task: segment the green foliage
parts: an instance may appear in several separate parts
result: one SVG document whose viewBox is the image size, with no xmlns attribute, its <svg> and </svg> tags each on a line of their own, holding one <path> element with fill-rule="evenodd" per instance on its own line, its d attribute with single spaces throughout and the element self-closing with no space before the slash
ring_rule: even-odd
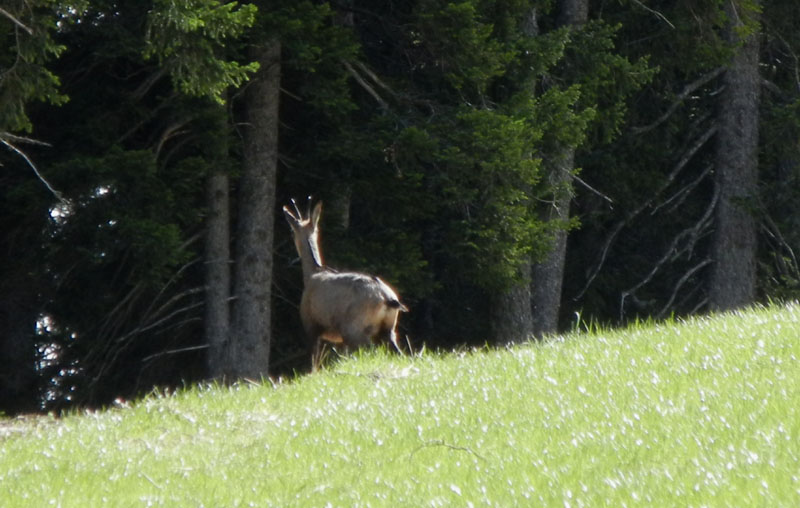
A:
<svg viewBox="0 0 800 508">
<path fill-rule="evenodd" d="M 69 198 L 69 205 L 49 224 L 46 263 L 51 286 L 41 312 L 52 319 L 53 328 L 39 335 L 38 340 L 60 351 L 41 374 L 48 377 L 46 408 L 53 409 L 72 403 L 95 404 L 125 393 L 135 393 L 143 388 L 133 378 L 170 376 L 168 367 L 162 366 L 159 373 L 147 373 L 150 367 L 142 358 L 197 340 L 197 333 L 184 326 L 173 329 L 176 321 L 195 319 L 189 311 L 194 308 L 191 273 L 187 273 L 198 253 L 190 234 L 199 228 L 199 205 L 205 166 L 189 157 L 176 166 L 161 168 L 151 150 L 127 150 L 111 146 L 106 154 L 78 157 L 57 165 L 58 183 Z"/>
<path fill-rule="evenodd" d="M 419 33 L 413 43 L 423 45 L 436 70 L 441 73 L 445 81 L 459 93 L 464 94 L 464 99 L 470 101 L 479 101 L 484 97 L 491 81 L 503 75 L 507 66 L 514 57 L 513 50 L 493 36 L 493 23 L 486 18 L 486 13 L 478 11 L 482 6 L 473 1 L 452 2 L 444 0 L 425 0 L 418 3 Z"/>
<path fill-rule="evenodd" d="M 520 3 L 497 6 L 476 2 L 425 1 L 418 4 L 403 21 L 408 27 L 398 43 L 407 47 L 406 53 L 415 58 L 406 74 L 398 74 L 398 69 L 385 69 L 408 95 L 389 97 L 399 102 L 392 112 L 396 121 L 386 123 L 389 161 L 406 180 L 412 179 L 419 184 L 414 188 L 413 207 L 426 213 L 428 225 L 422 227 L 436 232 L 437 246 L 431 248 L 462 277 L 481 287 L 497 289 L 516 282 L 519 267 L 542 249 L 537 240 L 543 230 L 531 206 L 540 186 L 538 148 L 544 132 L 581 127 L 557 115 L 540 115 L 539 103 L 533 98 L 534 89 L 515 83 L 509 88 L 509 72 L 522 81 L 531 80 L 530 73 L 542 72 L 540 67 L 523 71 L 522 61 L 557 62 L 563 46 L 559 44 L 520 45 L 524 38 L 517 29 L 529 7 Z"/>
<path fill-rule="evenodd" d="M 658 68 L 651 65 L 646 55 L 633 62 L 615 49 L 621 25 L 614 26 L 600 21 L 591 21 L 578 30 L 573 31 L 562 64 L 556 73 L 580 89 L 580 96 L 576 102 L 576 108 L 584 113 L 583 121 L 591 121 L 592 144 L 607 144 L 621 134 L 620 130 L 625 120 L 631 96 L 651 82 Z M 582 130 L 585 134 L 588 126 L 584 124 Z"/>
<path fill-rule="evenodd" d="M 46 314 L 58 324 L 51 334 L 33 339 L 62 347 L 64 362 L 49 369 L 94 379 L 95 402 L 148 387 L 145 364 L 172 382 L 195 374 L 164 351 L 200 345 L 201 273 L 199 260 L 204 176 L 219 169 L 235 177 L 242 153 L 236 134 L 242 86 L 257 68 L 248 62 L 248 47 L 278 39 L 282 49 L 279 203 L 311 194 L 325 201 L 324 246 L 331 265 L 377 273 L 394 283 L 412 310 L 401 322 L 413 339 L 441 345 L 483 340 L 491 297 L 519 281 L 519 267 L 542 257 L 551 229 L 583 225 L 571 234 L 563 314 L 580 309 L 590 324 L 641 316 L 688 313 L 702 307 L 705 271 L 689 272 L 708 257 L 708 222 L 700 223 L 715 195 L 709 165 L 713 160 L 713 137 L 686 158 L 697 139 L 713 126 L 721 69 L 737 48 L 726 34 L 725 2 L 607 2 L 585 26 L 557 28 L 555 0 L 345 0 L 337 2 L 278 0 L 246 3 L 206 0 L 56 2 L 48 0 L 13 0 L 0 20 L 0 133 L 32 131 L 53 148 L 30 147 L 31 158 L 69 201 L 57 208 L 8 151 L 0 151 L 4 248 L 0 302 L 30 301 L 32 315 Z M 762 35 L 761 202 L 754 204 L 762 228 L 759 281 L 763 294 L 790 298 L 798 294 L 798 135 L 800 131 L 796 57 L 800 52 L 797 5 L 788 0 L 746 1 L 733 2 L 744 21 L 738 35 Z M 289 264 L 295 255 L 285 227 L 276 223 L 277 336 L 291 342 L 293 306 L 301 286 Z M 545 173 L 565 148 L 577 148 L 575 166 L 581 169 L 571 221 L 542 224 L 540 210 L 569 185 L 554 187 Z M 79 399 L 85 386 L 65 384 L 62 395 Z M 177 317 L 154 327 L 153 308 Z M 229 109 L 206 99 L 229 100 Z M 653 277 L 631 294 L 624 292 Z"/>
<path fill-rule="evenodd" d="M 153 9 L 148 13 L 147 43 L 144 53 L 145 58 L 156 57 L 163 68 L 167 69 L 180 90 L 189 95 L 210 97 L 220 103 L 224 102 L 223 96 L 227 88 L 240 86 L 259 68 L 256 62 L 241 64 L 228 58 L 223 52 L 227 41 L 239 38 L 255 21 L 257 6 L 250 4 L 240 5 L 236 2 L 221 3 L 216 0 L 194 0 L 190 1 L 156 0 Z"/>
<path fill-rule="evenodd" d="M 480 286 L 495 289 L 507 287 L 517 280 L 520 266 L 528 261 L 543 227 L 533 215 L 531 194 L 539 179 L 539 161 L 530 157 L 531 148 L 541 134 L 525 120 L 513 118 L 494 111 L 468 108 L 462 108 L 451 121 L 440 126 L 437 149 L 431 153 L 431 165 L 437 169 L 428 176 L 434 188 L 434 192 L 444 198 L 447 210 L 454 211 L 444 229 L 444 249 L 466 276 Z"/>
<path fill-rule="evenodd" d="M 146 502 L 156 505 L 373 506 L 481 505 L 486 506 L 668 506 L 794 506 L 800 501 L 796 468 L 800 447 L 800 371 L 797 336 L 800 332 L 800 309 L 795 305 L 678 322 L 640 324 L 621 331 L 601 330 L 511 349 L 465 351 L 444 355 L 427 352 L 403 358 L 381 352 L 359 355 L 314 375 L 281 384 L 196 387 L 173 394 L 156 393 L 134 404 L 123 401 L 105 411 L 71 414 L 61 419 L 0 420 L 0 476 L 4 483 L 0 503 L 11 508 L 59 500 L 63 506 L 124 505 Z"/>
<path fill-rule="evenodd" d="M 197 162 L 190 159 L 183 163 L 186 169 L 178 168 L 168 173 L 160 172 L 152 152 L 148 150 L 133 151 L 112 147 L 107 154 L 97 158 L 89 157 L 67 161 L 59 168 L 59 179 L 83 182 L 82 188 L 71 188 L 71 216 L 61 224 L 55 223 L 54 235 L 57 243 L 62 243 L 63 252 L 57 254 L 70 260 L 69 248 L 77 245 L 100 270 L 115 266 L 124 260 L 130 267 L 128 283 L 141 280 L 150 284 L 158 284 L 170 276 L 178 266 L 188 260 L 181 233 L 197 224 L 198 219 L 193 202 L 202 182 L 202 172 L 197 172 Z"/>
<path fill-rule="evenodd" d="M 565 89 L 551 88 L 544 92 L 536 98 L 535 108 L 532 113 L 537 124 L 548 124 L 554 126 L 543 133 L 543 145 L 555 153 L 559 147 L 568 146 L 576 147 L 582 144 L 586 137 L 586 131 L 589 124 L 596 115 L 596 110 L 593 106 L 581 110 L 577 108 L 581 97 L 581 86 L 573 85 Z"/>
<path fill-rule="evenodd" d="M 312 194 L 334 205 L 326 207 L 326 249 L 332 265 L 392 275 L 401 293 L 429 315 L 426 335 L 452 334 L 451 340 L 483 340 L 479 327 L 466 326 L 461 330 L 451 322 L 488 322 L 486 300 L 520 281 L 520 267 L 544 256 L 552 229 L 574 227 L 576 220 L 542 223 L 539 204 L 566 190 L 542 177 L 542 159 L 551 159 L 567 146 L 589 145 L 618 136 L 631 94 L 653 75 L 645 58 L 633 63 L 615 54 L 617 29 L 599 21 L 579 30 L 549 30 L 552 2 L 439 1 L 427 0 L 399 5 L 393 2 L 354 3 L 352 12 L 345 6 L 338 15 L 350 17 L 360 50 L 344 60 L 351 68 L 337 77 L 349 79 L 346 88 L 322 87 L 334 93 L 309 107 L 308 94 L 287 97 L 283 107 L 293 121 L 282 133 L 282 153 L 289 166 L 282 184 L 287 197 Z M 540 27 L 529 27 L 533 7 Z M 284 88 L 295 93 L 294 80 L 285 80 Z M 348 219 L 343 230 L 335 229 L 342 217 Z M 335 204 L 344 200 L 345 211 Z"/>
<path fill-rule="evenodd" d="M 30 132 L 34 129 L 26 111 L 28 103 L 35 101 L 63 104 L 68 97 L 59 91 L 60 79 L 47 65 L 65 50 L 65 46 L 56 42 L 54 35 L 60 25 L 71 23 L 71 16 L 64 11 L 82 9 L 83 2 L 71 2 L 68 7 L 55 0 L 25 0 L 10 3 L 0 15 L 0 92 L 0 132 Z"/>
<path fill-rule="evenodd" d="M 349 86 L 343 62 L 353 60 L 360 49 L 351 29 L 336 22 L 336 13 L 327 2 L 317 3 L 306 0 L 285 0 L 281 2 L 270 2 L 262 17 L 264 29 L 280 37 L 284 50 L 283 65 L 287 73 L 297 77 L 297 81 L 293 81 L 292 93 L 320 113 L 338 123 L 344 121 L 344 116 L 355 109 L 349 93 Z"/>
<path fill-rule="evenodd" d="M 181 354 L 178 362 L 164 351 L 191 347 L 201 342 L 202 276 L 199 265 L 205 177 L 211 169 L 229 171 L 236 163 L 230 153 L 225 109 L 209 100 L 186 97 L 167 76 L 169 71 L 143 58 L 149 6 L 140 2 L 92 2 L 91 8 L 79 14 L 79 21 L 59 34 L 67 49 L 53 66 L 64 78 L 64 90 L 72 100 L 60 108 L 35 108 L 32 117 L 41 137 L 55 148 L 37 153 L 36 159 L 56 188 L 63 192 L 68 204 L 57 208 L 48 203 L 37 212 L 50 219 L 51 210 L 59 211 L 41 233 L 46 273 L 37 310 L 54 324 L 33 339 L 57 351 L 40 372 L 48 397 L 39 403 L 56 410 L 70 404 L 100 404 L 123 394 L 134 394 L 157 383 L 173 383 L 192 375 L 202 376 L 203 353 Z"/>
<path fill-rule="evenodd" d="M 731 5 L 733 14 L 725 17 L 727 23 L 733 25 L 733 31 L 740 42 L 755 35 L 758 35 L 762 28 L 760 24 L 759 19 L 763 11 L 762 0 L 738 0 Z"/>
</svg>

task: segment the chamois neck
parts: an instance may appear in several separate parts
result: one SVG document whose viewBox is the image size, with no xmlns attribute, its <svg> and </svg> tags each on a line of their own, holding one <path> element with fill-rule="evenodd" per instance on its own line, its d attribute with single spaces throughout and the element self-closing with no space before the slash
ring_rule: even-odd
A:
<svg viewBox="0 0 800 508">
<path fill-rule="evenodd" d="M 325 266 L 317 265 L 309 255 L 308 257 L 304 256 L 301 260 L 302 264 L 302 268 L 304 284 L 307 284 L 310 279 L 314 274 L 319 272 L 323 270 Z"/>
<path fill-rule="evenodd" d="M 306 242 L 302 245 L 301 258 L 304 284 L 307 284 L 312 275 L 324 269 L 324 262 L 318 246 L 318 237 L 316 232 L 309 236 Z"/>
</svg>

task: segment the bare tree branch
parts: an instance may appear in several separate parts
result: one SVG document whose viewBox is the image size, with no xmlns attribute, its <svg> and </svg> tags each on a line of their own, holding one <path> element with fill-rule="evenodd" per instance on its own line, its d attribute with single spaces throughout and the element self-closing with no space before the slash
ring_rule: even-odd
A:
<svg viewBox="0 0 800 508">
<path fill-rule="evenodd" d="M 101 345 L 91 351 L 84 361 L 84 365 L 97 365 L 98 369 L 91 381 L 90 385 L 94 386 L 116 362 L 120 355 L 135 342 L 134 337 L 170 323 L 176 318 L 204 305 L 204 302 L 194 302 L 175 309 L 176 305 L 187 297 L 204 292 L 204 287 L 191 288 L 172 296 L 164 302 L 161 301 L 164 294 L 178 280 L 183 272 L 198 262 L 198 258 L 183 264 L 161 288 L 135 323 L 129 322 L 144 294 L 144 286 L 137 283 L 105 317 L 97 332 L 98 341 Z M 181 246 L 182 250 L 202 236 L 198 234 L 187 239 Z M 184 323 L 198 320 L 190 317 L 180 322 Z"/>
<path fill-rule="evenodd" d="M 143 326 L 139 326 L 117 340 L 118 345 L 106 348 L 106 353 L 103 358 L 97 373 L 91 381 L 90 385 L 94 386 L 110 368 L 116 365 L 117 360 L 124 350 L 128 348 L 134 341 L 130 339 L 140 334 L 158 327 L 177 316 L 203 306 L 205 302 L 197 302 L 177 309 L 161 319 Z M 187 322 L 201 320 L 199 318 L 185 320 Z"/>
<path fill-rule="evenodd" d="M 389 109 L 388 103 L 378 94 L 372 86 L 367 83 L 364 79 L 353 67 L 350 63 L 343 61 L 343 65 L 360 86 L 370 94 L 378 103 L 382 109 L 387 110 Z"/>
<path fill-rule="evenodd" d="M 657 11 L 648 7 L 640 2 L 639 0 L 631 0 L 636 4 L 643 8 L 645 10 L 653 14 L 657 17 L 661 19 L 666 23 L 673 29 L 675 29 L 675 27 L 664 15 Z"/>
<path fill-rule="evenodd" d="M 627 223 L 626 219 L 617 223 L 612 230 L 612 232 L 607 236 L 602 249 L 601 252 L 600 258 L 589 276 L 585 285 L 574 298 L 575 301 L 580 300 L 591 285 L 603 266 L 604 266 L 608 251 L 616 237 Z"/>
<path fill-rule="evenodd" d="M 724 67 L 718 67 L 703 75 L 693 82 L 688 84 L 684 88 L 676 97 L 665 113 L 664 113 L 652 123 L 645 126 L 633 128 L 631 132 L 635 135 L 643 134 L 652 130 L 668 119 L 687 97 L 698 89 L 718 76 L 724 71 Z"/>
<path fill-rule="evenodd" d="M 678 281 L 675 286 L 669 300 L 662 308 L 657 315 L 659 318 L 664 316 L 671 306 L 676 297 L 678 292 L 688 279 L 701 269 L 706 266 L 712 263 L 712 259 L 706 258 L 686 272 Z M 707 301 L 703 298 L 703 302 Z"/>
<path fill-rule="evenodd" d="M 167 322 L 174 317 L 192 310 L 203 306 L 205 302 L 197 302 L 174 310 L 162 318 L 142 326 L 136 328 L 117 340 L 120 341 L 124 341 L 134 336 L 156 328 Z M 195 288 L 197 289 L 187 291 L 179 295 L 182 297 L 203 292 L 203 288 Z M 177 301 L 177 298 L 173 298 L 171 302 Z"/>
<path fill-rule="evenodd" d="M 25 25 L 10 13 L 1 7 L 0 8 L 0 14 L 6 17 L 16 25 L 25 31 L 30 35 L 34 35 L 34 31 L 30 28 Z"/>
<path fill-rule="evenodd" d="M 53 188 L 51 184 L 44 177 L 32 161 L 27 155 L 8 140 L 9 137 L 15 137 L 6 133 L 0 133 L 0 142 L 7 146 L 8 148 L 22 157 L 31 168 L 36 176 L 45 186 L 61 203 L 68 204 L 68 203 L 60 192 Z M 34 140 L 27 140 L 27 138 L 22 138 L 16 137 L 18 139 L 24 139 L 29 142 Z M 39 144 L 43 143 L 37 142 Z"/>
<path fill-rule="evenodd" d="M 709 164 L 698 177 L 679 190 L 670 197 L 660 204 L 654 207 L 650 214 L 652 217 L 660 210 L 668 205 L 670 205 L 666 212 L 669 213 L 673 211 L 678 206 L 684 202 L 686 198 L 699 183 L 706 178 L 713 168 L 713 165 Z"/>
<path fill-rule="evenodd" d="M 153 359 L 164 356 L 182 353 L 208 349 L 210 347 L 207 343 L 202 345 L 194 346 L 164 351 L 147 356 L 142 358 L 141 362 L 146 363 Z"/>
<path fill-rule="evenodd" d="M 574 298 L 575 302 L 583 296 L 595 279 L 604 265 L 610 247 L 613 242 L 622 229 L 645 209 L 650 206 L 657 196 L 661 194 L 665 189 L 669 187 L 693 157 L 711 138 L 717 132 L 717 127 L 716 123 L 712 123 L 712 125 L 686 150 L 656 191 L 652 193 L 650 197 L 641 203 L 616 224 L 607 238 L 602 250 L 600 258 L 591 273 L 585 285 Z"/>
<path fill-rule="evenodd" d="M 595 194 L 605 200 L 612 205 L 614 203 L 612 199 L 598 190 L 594 188 L 575 174 L 571 173 L 571 178 L 582 185 L 591 192 Z"/>
<path fill-rule="evenodd" d="M 162 77 L 166 75 L 169 70 L 169 66 L 164 66 L 150 74 L 131 94 L 133 100 L 138 101 L 142 99 Z"/>
<path fill-rule="evenodd" d="M 161 136 L 154 151 L 155 158 L 159 159 L 162 150 L 167 141 L 175 137 L 186 133 L 187 131 L 183 128 L 192 121 L 192 118 L 186 118 L 176 122 L 169 126 L 163 131 Z"/>
<path fill-rule="evenodd" d="M 621 293 L 620 306 L 620 320 L 624 320 L 625 306 L 625 301 L 627 297 L 635 295 L 636 291 L 650 282 L 666 263 L 677 258 L 682 254 L 688 251 L 690 259 L 697 240 L 700 236 L 703 230 L 707 229 L 711 222 L 713 212 L 719 199 L 719 187 L 715 186 L 714 196 L 703 214 L 693 226 L 682 231 L 676 235 L 661 257 L 655 264 L 647 275 L 635 285 Z M 689 242 L 682 248 L 678 249 L 678 245 L 688 236 Z M 673 295 L 669 302 L 669 306 L 674 299 L 675 293 Z M 683 280 L 689 278 L 684 276 Z M 684 284 L 680 281 L 680 285 Z"/>
<path fill-rule="evenodd" d="M 370 69 L 366 66 L 363 62 L 357 61 L 356 66 L 378 85 L 382 88 L 388 92 L 393 96 L 397 97 L 398 95 L 392 88 L 387 85 Z"/>
<path fill-rule="evenodd" d="M 800 266 L 793 250 L 790 245 L 785 239 L 782 234 L 779 227 L 766 212 L 763 216 L 762 227 L 770 236 L 776 240 L 778 244 L 778 248 L 783 248 L 789 256 L 791 260 L 791 270 L 793 277 L 800 277 Z M 784 267 L 784 272 L 790 271 L 785 268 Z M 785 263 L 781 264 L 785 267 Z"/>
<path fill-rule="evenodd" d="M 46 142 L 27 137 L 21 136 L 16 135 L 8 132 L 0 132 L 0 138 L 4 138 L 12 141 L 18 143 L 22 143 L 36 145 L 46 147 L 52 147 L 52 145 Z"/>
<path fill-rule="evenodd" d="M 702 308 L 708 305 L 708 298 L 702 298 L 698 303 L 689 313 L 690 314 L 695 314 Z"/>
<path fill-rule="evenodd" d="M 794 72 L 795 84 L 799 92 L 800 90 L 800 59 L 797 55 L 792 48 L 792 45 L 788 43 L 778 30 L 771 30 L 770 34 L 780 40 L 794 61 Z"/>
</svg>

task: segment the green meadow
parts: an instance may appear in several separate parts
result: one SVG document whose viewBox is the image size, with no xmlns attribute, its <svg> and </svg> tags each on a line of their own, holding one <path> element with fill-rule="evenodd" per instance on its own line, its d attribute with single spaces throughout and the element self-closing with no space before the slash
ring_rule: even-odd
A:
<svg viewBox="0 0 800 508">
<path fill-rule="evenodd" d="M 556 506 L 560 507 L 685 506 L 800 507 L 800 306 L 793 304 L 683 321 L 636 324 L 625 329 L 576 332 L 541 343 L 452 353 L 423 352 L 407 358 L 375 350 L 339 360 L 322 372 L 279 383 L 192 387 L 175 394 L 159 394 L 103 411 L 75 413 L 61 418 L 0 419 L 0 507 L 178 506 L 205 507 L 270 506 Z"/>
</svg>

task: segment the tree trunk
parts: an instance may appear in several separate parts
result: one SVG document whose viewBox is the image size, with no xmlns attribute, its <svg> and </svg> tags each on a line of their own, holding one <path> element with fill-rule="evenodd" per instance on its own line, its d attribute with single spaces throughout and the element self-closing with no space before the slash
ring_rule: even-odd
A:
<svg viewBox="0 0 800 508">
<path fill-rule="evenodd" d="M 557 25 L 561 27 L 565 26 L 582 25 L 588 20 L 589 4 L 589 0 L 561 0 L 558 5 L 559 11 L 557 17 Z"/>
<path fill-rule="evenodd" d="M 241 178 L 239 182 L 236 257 L 234 276 L 235 298 L 231 333 L 234 376 L 256 379 L 267 375 L 271 337 L 271 289 L 273 261 L 272 257 L 276 174 L 277 169 L 281 56 L 281 44 L 273 40 L 253 48 L 251 58 L 260 63 L 260 69 L 245 91 L 246 123 L 243 128 L 244 156 Z"/>
<path fill-rule="evenodd" d="M 4 292 L 0 297 L 0 356 L 4 365 L 0 368 L 0 412 L 10 416 L 19 413 L 35 411 L 39 409 L 38 390 L 38 378 L 36 370 L 36 351 L 33 339 L 35 314 L 29 310 L 28 306 L 22 303 L 27 298 L 18 294 Z"/>
<path fill-rule="evenodd" d="M 539 337 L 557 332 L 566 254 L 567 230 L 557 229 L 552 240 L 553 249 L 543 261 L 532 266 L 531 293 L 531 304 L 533 311 L 533 335 Z M 549 176 L 550 183 L 556 190 L 553 203 L 544 213 L 545 220 L 552 221 L 565 222 L 569 220 L 571 200 L 573 196 L 571 178 L 574 167 L 575 147 L 562 147 L 560 151 L 554 158 L 554 163 L 546 166 Z M 558 26 L 580 26 L 588 20 L 588 0 L 560 0 L 557 21 Z"/>
<path fill-rule="evenodd" d="M 715 181 L 719 191 L 719 200 L 715 213 L 715 226 L 712 248 L 713 263 L 711 268 L 709 290 L 709 307 L 713 310 L 732 309 L 752 303 L 755 296 L 756 266 L 756 223 L 748 205 L 755 198 L 757 191 L 759 99 L 760 95 L 759 56 L 759 39 L 757 34 L 750 35 L 743 42 L 736 31 L 742 27 L 742 16 L 748 15 L 746 8 L 736 8 L 733 1 L 725 1 L 725 9 L 728 16 L 727 39 L 737 50 L 723 77 L 724 91 L 720 94 L 719 117 L 715 162 Z"/>
<path fill-rule="evenodd" d="M 223 379 L 231 374 L 229 343 L 230 318 L 229 314 L 230 284 L 230 259 L 229 244 L 230 240 L 229 221 L 229 180 L 226 173 L 216 172 L 209 176 L 207 183 L 207 193 L 208 215 L 206 227 L 205 262 L 206 283 L 205 304 L 205 329 L 208 346 L 207 364 L 210 376 L 216 379 Z"/>
<path fill-rule="evenodd" d="M 531 305 L 533 309 L 533 335 L 538 338 L 557 332 L 558 327 L 567 242 L 567 231 L 559 229 L 553 233 L 552 248 L 543 262 L 533 264 L 531 283 Z M 550 222 L 554 221 L 566 223 L 569 219 L 570 202 L 573 196 L 570 177 L 574 168 L 574 148 L 564 148 L 562 153 L 548 169 L 550 184 L 556 190 L 553 199 L 553 203 L 547 205 L 547 209 L 543 212 L 543 220 Z"/>
<path fill-rule="evenodd" d="M 494 296 L 492 303 L 491 316 L 491 327 L 492 343 L 497 344 L 519 343 L 530 339 L 533 328 L 531 311 L 530 264 L 522 268 L 521 276 L 524 282 L 514 286 L 507 291 Z"/>
</svg>

